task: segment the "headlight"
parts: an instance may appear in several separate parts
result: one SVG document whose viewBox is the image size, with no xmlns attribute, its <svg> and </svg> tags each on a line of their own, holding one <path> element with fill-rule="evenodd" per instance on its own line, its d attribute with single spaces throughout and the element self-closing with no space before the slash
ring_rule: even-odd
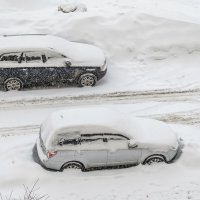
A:
<svg viewBox="0 0 200 200">
<path fill-rule="evenodd" d="M 179 142 L 177 142 L 177 143 L 173 148 L 172 146 L 171 150 L 177 150 L 179 146 Z"/>
<path fill-rule="evenodd" d="M 105 71 L 107 67 L 106 65 L 106 61 L 105 59 L 103 66 L 101 67 L 101 71 Z"/>
</svg>

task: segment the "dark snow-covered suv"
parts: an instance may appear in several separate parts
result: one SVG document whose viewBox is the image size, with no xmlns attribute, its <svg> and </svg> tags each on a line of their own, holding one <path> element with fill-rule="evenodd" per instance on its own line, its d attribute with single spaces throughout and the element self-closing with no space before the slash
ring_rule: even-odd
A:
<svg viewBox="0 0 200 200">
<path fill-rule="evenodd" d="M 6 90 L 19 90 L 24 87 L 43 86 L 65 84 L 73 83 L 82 86 L 94 86 L 98 80 L 99 80 L 107 73 L 106 60 L 104 54 L 100 49 L 92 45 L 70 42 L 64 39 L 55 36 L 45 35 L 28 35 L 6 36 L 0 36 L 0 85 Z"/>
</svg>

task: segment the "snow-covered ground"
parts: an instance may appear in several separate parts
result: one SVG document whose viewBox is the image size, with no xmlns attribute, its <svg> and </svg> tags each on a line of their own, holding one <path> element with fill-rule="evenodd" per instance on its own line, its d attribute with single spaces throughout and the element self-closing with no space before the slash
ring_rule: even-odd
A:
<svg viewBox="0 0 200 200">
<path fill-rule="evenodd" d="M 23 184 L 32 185 L 39 177 L 39 184 L 41 193 L 50 195 L 50 199 L 98 200 L 107 199 L 119 200 L 140 199 L 162 200 L 177 199 L 199 199 L 200 193 L 199 169 L 200 165 L 200 94 L 199 90 L 200 82 L 199 76 L 200 72 L 200 17 L 199 13 L 200 5 L 200 0 L 106 0 L 96 1 L 92 0 L 76 1 L 86 5 L 87 12 L 66 13 L 58 12 L 57 7 L 70 1 L 64 0 L 0 0 L 0 34 L 39 33 L 45 33 L 57 35 L 69 40 L 83 42 L 96 45 L 103 49 L 107 58 L 108 72 L 105 78 L 100 81 L 95 88 L 58 88 L 38 89 L 15 92 L 0 92 L 0 193 L 9 194 L 13 189 L 13 195 L 17 197 L 23 190 Z M 181 158 L 174 163 L 169 165 L 162 164 L 155 166 L 138 166 L 126 169 L 93 171 L 84 173 L 69 172 L 65 171 L 63 173 L 46 171 L 33 161 L 32 151 L 41 122 L 53 111 L 68 107 L 91 106 L 103 105 L 116 108 L 133 115 L 157 119 L 167 122 L 184 140 L 185 144 Z"/>
<path fill-rule="evenodd" d="M 17 94 L 18 99 L 52 96 L 51 97 L 70 95 L 105 93 L 120 91 L 136 91 L 164 89 L 191 89 L 198 88 L 200 84 L 199 77 L 200 70 L 199 66 L 200 60 L 200 43 L 199 36 L 200 32 L 199 1 L 195 0 L 182 0 L 170 1 L 164 0 L 160 1 L 156 0 L 114 0 L 104 0 L 100 1 L 85 0 L 84 2 L 88 8 L 88 11 L 83 13 L 69 13 L 67 14 L 57 11 L 57 6 L 68 1 L 51 0 L 47 5 L 46 0 L 41 1 L 23 0 L 1 0 L 2 4 L 0 17 L 0 34 L 41 33 L 53 34 L 70 40 L 88 43 L 96 45 L 103 49 L 107 58 L 108 68 L 108 73 L 106 77 L 98 83 L 97 87 L 84 89 L 80 88 L 63 88 L 58 90 L 50 89 L 47 90 L 39 89 L 27 92 L 22 91 Z M 4 94 L 4 92 L 0 92 L 0 100 L 16 98 L 11 94 Z"/>
<path fill-rule="evenodd" d="M 17 196 L 23 192 L 22 184 L 32 185 L 39 177 L 40 193 L 49 195 L 51 199 L 57 198 L 62 199 L 70 198 L 71 199 L 120 199 L 161 199 L 198 199 L 200 194 L 199 170 L 200 162 L 200 136 L 199 134 L 200 128 L 196 126 L 177 125 L 171 124 L 172 129 L 184 140 L 185 145 L 181 156 L 174 164 L 163 164 L 151 166 L 138 166 L 126 169 L 102 170 L 83 173 L 74 171 L 52 172 L 44 170 L 41 166 L 34 162 L 32 155 L 32 149 L 38 136 L 38 132 L 39 126 L 35 129 L 29 129 L 26 133 L 25 129 L 15 129 L 15 131 L 11 132 L 0 129 L 2 134 L 0 138 L 0 154 L 1 166 L 0 175 L 1 179 L 0 184 L 1 192 L 8 195 L 13 190 L 13 195 Z M 170 105 L 167 103 L 162 105 L 153 101 L 152 103 L 117 105 L 103 105 L 105 106 L 114 107 L 126 113 L 141 116 L 157 114 L 171 113 L 174 111 L 186 111 L 190 109 L 184 109 L 189 106 L 191 110 L 197 108 L 197 104 L 192 107 L 189 103 L 179 104 L 174 103 Z M 41 111 L 37 110 L 28 110 L 29 114 L 23 110 L 11 111 L 4 111 L 4 121 L 10 121 L 12 125 L 18 125 L 13 122 L 14 118 L 11 113 L 16 117 L 18 112 L 18 121 L 21 126 L 28 124 L 34 123 L 39 125 L 43 119 L 54 109 L 46 108 Z M 35 115 L 35 122 L 31 121 Z"/>
</svg>

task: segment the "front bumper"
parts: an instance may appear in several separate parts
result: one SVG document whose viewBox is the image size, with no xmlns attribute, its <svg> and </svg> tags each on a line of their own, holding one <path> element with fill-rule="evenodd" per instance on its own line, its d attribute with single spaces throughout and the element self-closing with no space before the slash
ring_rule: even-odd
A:
<svg viewBox="0 0 200 200">
<path fill-rule="evenodd" d="M 103 71 L 99 70 L 97 73 L 98 80 L 102 79 L 106 74 L 107 72 L 107 68 Z"/>
<path fill-rule="evenodd" d="M 178 150 L 177 148 L 176 153 L 174 157 L 169 161 L 166 163 L 172 163 L 179 159 L 180 155 L 181 157 L 182 151 L 182 150 L 184 146 L 183 140 L 180 138 L 178 141 Z"/>
</svg>

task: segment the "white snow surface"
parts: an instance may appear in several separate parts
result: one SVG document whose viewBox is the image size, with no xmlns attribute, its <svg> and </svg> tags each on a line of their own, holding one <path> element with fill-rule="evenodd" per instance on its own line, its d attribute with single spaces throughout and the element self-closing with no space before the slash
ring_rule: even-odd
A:
<svg viewBox="0 0 200 200">
<path fill-rule="evenodd" d="M 56 1 L 51 1 L 40 9 L 26 10 L 25 8 L 22 10 L 9 10 L 2 2 L 1 13 L 1 21 L 0 34 L 45 33 L 62 37 L 69 40 L 93 44 L 101 48 L 107 57 L 108 72 L 106 76 L 98 83 L 96 88 L 88 88 L 83 90 L 82 88 L 64 88 L 56 91 L 53 89 L 24 92 L 20 92 L 16 95 L 1 93 L 0 99 L 15 99 L 17 95 L 19 99 L 52 96 L 63 96 L 67 93 L 69 95 L 104 93 L 123 91 L 134 91 L 164 89 L 193 89 L 198 88 L 200 84 L 198 75 L 200 72 L 199 64 L 200 60 L 199 52 L 200 46 L 199 36 L 200 32 L 198 8 L 199 4 L 199 0 L 182 0 L 170 1 L 164 0 L 160 1 L 156 0 L 134 0 L 118 0 L 114 1 L 108 0 L 97 1 L 87 0 L 84 1 L 88 8 L 88 12 L 82 13 L 71 13 L 65 14 L 57 11 L 55 7 L 63 2 Z M 18 5 L 19 4 L 8 0 L 6 4 Z M 33 1 L 35 5 L 40 5 L 38 1 Z M 40 3 L 42 4 L 47 2 L 44 0 Z"/>
<path fill-rule="evenodd" d="M 39 177 L 40 194 L 48 194 L 51 199 L 57 198 L 62 199 L 70 198 L 71 199 L 104 199 L 108 200 L 111 198 L 117 200 L 138 199 L 149 199 L 153 200 L 162 199 L 166 200 L 173 199 L 186 199 L 190 198 L 198 200 L 200 194 L 199 189 L 200 186 L 199 177 L 200 156 L 199 158 L 200 146 L 199 127 L 180 125 L 170 125 L 173 131 L 177 133 L 179 137 L 183 138 L 185 145 L 181 156 L 174 164 L 161 164 L 150 166 L 144 166 L 140 165 L 132 168 L 124 169 L 104 170 L 88 172 L 87 173 L 72 171 L 57 172 L 47 171 L 35 162 L 32 157 L 32 149 L 38 136 L 39 129 L 33 134 L 21 134 L 21 130 L 15 131 L 14 135 L 1 135 L 0 140 L 0 152 L 1 168 L 0 173 L 1 179 L 0 184 L 1 194 L 8 195 L 13 190 L 13 196 L 17 197 L 23 193 L 23 184 L 32 185 Z M 146 115 L 148 115 L 148 109 L 152 108 L 152 103 L 144 104 L 110 105 L 106 106 L 112 107 L 126 114 L 132 113 L 133 117 L 146 110 Z M 40 124 L 49 114 L 52 110 L 52 108 L 37 111 L 38 115 L 35 116 L 35 123 Z M 18 112 L 15 116 L 22 118 L 24 125 L 30 121 L 25 114 Z M 33 110 L 29 109 L 29 118 L 35 115 Z M 9 114 L 4 116 L 9 122 Z M 162 110 L 160 114 L 164 113 Z M 164 104 L 163 110 L 166 105 Z"/>
<path fill-rule="evenodd" d="M 76 41 L 96 45 L 104 51 L 107 58 L 108 74 L 93 88 L 54 88 L 5 93 L 0 91 L 0 135 L 0 192 L 9 196 L 11 191 L 16 198 L 23 193 L 23 184 L 31 185 L 39 178 L 40 193 L 49 195 L 51 199 L 90 200 L 94 199 L 101 200 L 127 200 L 131 199 L 140 200 L 148 199 L 153 200 L 190 199 L 199 200 L 200 192 L 199 170 L 200 162 L 199 93 L 192 100 L 180 93 L 180 99 L 175 103 L 169 94 L 167 99 L 156 97 L 148 102 L 145 98 L 138 103 L 121 105 L 119 100 L 115 106 L 126 114 L 143 117 L 157 118 L 164 121 L 173 122 L 170 126 L 184 141 L 185 145 L 181 157 L 174 163 L 169 165 L 161 164 L 154 166 L 144 166 L 140 165 L 129 169 L 103 170 L 85 173 L 70 171 L 61 173 L 46 171 L 32 159 L 32 149 L 38 136 L 39 127 L 43 120 L 52 112 L 65 107 L 59 98 L 83 95 L 106 94 L 113 92 L 128 91 L 153 91 L 161 89 L 177 91 L 199 89 L 200 83 L 199 75 L 200 71 L 199 65 L 200 61 L 200 17 L 199 13 L 200 5 L 200 0 L 106 0 L 96 1 L 92 0 L 76 1 L 84 4 L 89 8 L 87 12 L 62 13 L 57 10 L 58 6 L 70 2 L 62 0 L 0 0 L 0 35 L 9 34 L 42 33 L 59 36 L 71 41 Z M 97 97 L 94 102 L 94 106 L 101 104 L 101 98 Z M 49 98 L 48 104 L 43 106 L 42 102 L 45 98 Z M 35 101 L 41 101 L 41 105 L 34 107 Z M 111 108 L 112 99 L 105 103 Z M 50 104 L 58 99 L 60 104 Z M 189 123 L 190 125 L 181 125 L 175 123 Z M 71 100 L 74 107 L 80 106 Z M 193 93 L 187 94 L 192 98 Z"/>
</svg>

